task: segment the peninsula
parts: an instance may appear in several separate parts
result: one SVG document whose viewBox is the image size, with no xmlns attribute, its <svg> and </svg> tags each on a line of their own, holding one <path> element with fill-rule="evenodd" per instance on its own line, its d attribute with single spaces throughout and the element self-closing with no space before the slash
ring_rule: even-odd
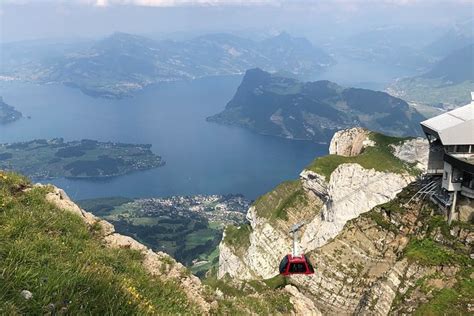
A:
<svg viewBox="0 0 474 316">
<path fill-rule="evenodd" d="M 4 102 L 3 98 L 0 95 L 0 125 L 4 125 L 15 121 L 21 118 L 22 117 L 22 113 L 18 111 L 12 106 L 11 106 Z"/>
<path fill-rule="evenodd" d="M 48 179 L 61 177 L 78 178 L 102 178 L 123 175 L 134 171 L 151 169 L 164 165 L 162 158 L 151 151 L 151 145 L 115 143 L 111 142 L 100 142 L 93 140 L 85 140 L 66 142 L 61 138 L 49 140 L 42 139 L 24 142 L 0 144 L 0 169 L 17 171 L 36 179 Z"/>
</svg>

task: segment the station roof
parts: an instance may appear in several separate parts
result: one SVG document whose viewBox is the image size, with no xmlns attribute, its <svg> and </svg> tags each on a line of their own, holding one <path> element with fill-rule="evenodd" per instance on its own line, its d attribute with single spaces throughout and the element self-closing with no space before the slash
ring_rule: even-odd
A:
<svg viewBox="0 0 474 316">
<path fill-rule="evenodd" d="M 443 145 L 474 145 L 474 101 L 471 101 L 471 103 L 453 110 L 421 122 L 422 127 L 425 133 L 433 135 L 440 139 Z"/>
</svg>

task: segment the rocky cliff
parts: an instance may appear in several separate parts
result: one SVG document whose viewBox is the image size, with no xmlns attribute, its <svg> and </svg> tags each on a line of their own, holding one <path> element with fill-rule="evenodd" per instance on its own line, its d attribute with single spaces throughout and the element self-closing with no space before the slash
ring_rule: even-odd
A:
<svg viewBox="0 0 474 316">
<path fill-rule="evenodd" d="M 0 170 L 0 272 L 0 315 L 33 314 L 99 314 L 141 315 L 198 314 L 289 314 L 317 310 L 312 301 L 302 295 L 296 288 L 277 278 L 268 282 L 258 281 L 241 281 L 234 279 L 217 280 L 212 272 L 202 281 L 191 274 L 189 270 L 165 253 L 153 251 L 131 237 L 117 233 L 112 224 L 82 209 L 70 199 L 62 189 L 49 185 L 31 184 L 29 180 L 17 174 Z"/>
<path fill-rule="evenodd" d="M 372 146 L 374 145 L 374 142 L 369 138 L 370 134 L 368 130 L 358 127 L 337 131 L 332 138 L 330 143 L 329 150 L 329 154 L 344 156 L 357 156 L 362 152 L 365 147 Z"/>
<path fill-rule="evenodd" d="M 422 202 L 401 207 L 416 190 L 414 183 L 418 168 L 425 168 L 426 143 L 419 139 L 401 139 L 387 138 L 359 128 L 338 132 L 331 141 L 330 155 L 319 159 L 302 171 L 298 180 L 284 183 L 257 200 L 248 212 L 249 226 L 228 228 L 220 245 L 220 255 L 219 278 L 227 275 L 240 279 L 266 279 L 277 275 L 279 260 L 291 250 L 291 241 L 288 231 L 292 224 L 302 221 L 307 222 L 301 233 L 300 250 L 308 255 L 317 268 L 313 276 L 293 276 L 288 280 L 323 313 L 336 314 L 364 313 L 385 315 L 391 312 L 413 312 L 435 296 L 449 278 L 461 279 L 460 271 L 467 271 L 461 267 L 472 267 L 467 255 L 472 242 L 472 231 L 464 227 L 459 236 L 459 257 L 443 247 L 453 242 L 438 216 L 429 226 L 419 222 L 421 217 L 427 222 L 436 209 Z M 425 258 L 425 247 L 431 251 L 444 253 L 443 259 L 431 261 Z M 452 281 L 451 287 L 462 287 L 456 281 Z M 449 262 L 448 268 L 438 262 Z M 404 299 L 411 300 L 409 304 L 401 303 Z M 431 244 L 433 238 L 441 244 Z"/>
<path fill-rule="evenodd" d="M 198 278 L 188 273 L 186 268 L 167 254 L 162 252 L 155 252 L 131 237 L 122 235 L 115 232 L 114 226 L 110 223 L 97 217 L 81 208 L 71 200 L 63 190 L 52 186 L 51 192 L 46 195 L 46 200 L 63 210 L 77 215 L 90 227 L 98 225 L 101 231 L 101 236 L 106 246 L 112 248 L 119 248 L 130 249 L 138 251 L 143 255 L 143 259 L 142 263 L 146 271 L 154 276 L 158 276 L 165 280 L 176 282 L 186 294 L 189 300 L 197 304 L 204 313 L 209 312 L 210 304 L 204 299 L 202 283 Z"/>
<path fill-rule="evenodd" d="M 375 206 L 392 200 L 400 191 L 416 178 L 408 169 L 402 169 L 397 172 L 378 171 L 366 168 L 355 162 L 343 163 L 334 162 L 333 168 L 328 177 L 321 172 L 318 173 L 314 165 L 302 171 L 299 179 L 290 184 L 282 184 L 273 191 L 262 197 L 248 210 L 247 217 L 252 228 L 248 236 L 249 242 L 247 249 L 231 250 L 226 242 L 226 234 L 220 246 L 220 260 L 219 277 L 227 274 L 239 278 L 252 278 L 256 276 L 270 278 L 278 273 L 277 269 L 280 259 L 291 250 L 291 239 L 288 233 L 289 227 L 296 222 L 305 221 L 307 225 L 302 229 L 301 244 L 302 251 L 309 252 L 324 245 L 341 231 L 347 222 L 370 210 Z M 342 155 L 352 157 L 361 156 L 365 146 L 379 147 L 371 137 L 372 132 L 359 128 L 337 132 L 331 141 L 330 155 Z M 263 210 L 274 209 L 278 210 L 285 207 L 286 216 L 273 218 L 267 214 L 263 214 Z M 399 139 L 397 147 L 412 140 Z M 415 152 L 411 158 L 416 158 Z"/>
</svg>

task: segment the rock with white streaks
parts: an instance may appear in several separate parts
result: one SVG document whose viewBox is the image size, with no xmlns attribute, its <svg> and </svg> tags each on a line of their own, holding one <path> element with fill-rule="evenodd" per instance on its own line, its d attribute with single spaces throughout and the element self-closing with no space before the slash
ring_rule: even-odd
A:
<svg viewBox="0 0 474 316">
<path fill-rule="evenodd" d="M 358 127 L 342 130 L 335 133 L 331 140 L 329 148 L 329 154 L 335 155 L 346 156 L 346 157 L 359 155 L 363 150 L 366 147 L 375 145 L 374 143 L 369 137 L 371 131 Z"/>
</svg>

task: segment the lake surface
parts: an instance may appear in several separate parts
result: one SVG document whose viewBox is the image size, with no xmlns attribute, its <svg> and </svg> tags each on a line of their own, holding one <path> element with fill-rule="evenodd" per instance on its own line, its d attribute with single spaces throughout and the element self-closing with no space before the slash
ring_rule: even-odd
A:
<svg viewBox="0 0 474 316">
<path fill-rule="evenodd" d="M 366 61 L 350 59 L 342 56 L 332 56 L 337 60 L 336 64 L 330 67 L 325 71 L 312 77 L 311 80 L 329 80 L 345 87 L 352 87 L 383 91 L 394 82 L 395 79 L 405 77 L 409 77 L 419 74 L 413 69 L 408 69 L 395 66 L 384 65 Z"/>
<path fill-rule="evenodd" d="M 12 82 L 0 82 L 0 96 L 4 97 L 5 102 L 15 107 L 31 119 L 24 118 L 12 124 L 0 127 L 0 143 L 32 140 L 30 139 L 63 137 L 67 141 L 87 138 L 103 141 L 152 144 L 152 150 L 163 157 L 166 162 L 164 167 L 105 180 L 84 180 L 58 179 L 46 181 L 65 189 L 72 199 L 78 199 L 109 196 L 144 197 L 177 195 L 241 193 L 251 200 L 270 190 L 280 182 L 297 177 L 299 172 L 316 157 L 327 153 L 327 146 L 304 141 L 294 141 L 255 134 L 244 129 L 219 125 L 205 121 L 206 117 L 221 111 L 232 97 L 241 80 L 241 76 L 209 78 L 186 82 L 167 83 L 147 88 L 134 97 L 120 100 L 108 100 L 86 96 L 78 90 L 59 85 L 41 85 Z"/>
</svg>

